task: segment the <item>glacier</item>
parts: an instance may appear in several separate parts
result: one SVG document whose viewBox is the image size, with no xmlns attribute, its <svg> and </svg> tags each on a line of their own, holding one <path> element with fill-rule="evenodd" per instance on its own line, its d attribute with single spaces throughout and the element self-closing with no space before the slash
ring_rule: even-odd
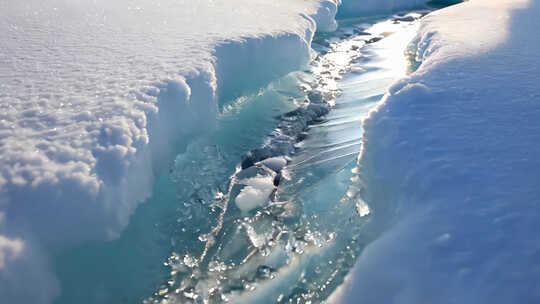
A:
<svg viewBox="0 0 540 304">
<path fill-rule="evenodd" d="M 536 54 L 540 47 L 537 36 L 529 30 L 537 28 L 540 9 L 537 1 L 476 0 L 467 2 L 432 13 L 424 19 L 411 51 L 420 66 L 416 72 L 393 85 L 383 103 L 365 123 L 366 135 L 358 166 L 364 187 L 362 197 L 372 209 L 373 223 L 366 228 L 366 237 L 373 240 L 364 250 L 345 282 L 330 298 L 330 303 L 388 303 L 537 303 L 540 298 L 537 282 L 540 272 L 538 266 L 539 245 L 536 236 L 539 226 L 537 207 L 539 202 L 540 142 L 538 69 L 540 62 Z"/>
</svg>

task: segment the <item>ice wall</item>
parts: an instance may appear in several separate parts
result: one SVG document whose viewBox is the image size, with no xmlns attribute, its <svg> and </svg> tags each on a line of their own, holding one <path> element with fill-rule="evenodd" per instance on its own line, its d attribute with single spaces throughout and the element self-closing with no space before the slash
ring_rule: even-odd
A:
<svg viewBox="0 0 540 304">
<path fill-rule="evenodd" d="M 371 224 L 366 227 L 365 238 L 372 241 L 359 258 L 355 267 L 338 291 L 329 299 L 331 303 L 539 303 L 540 293 L 536 283 L 540 277 L 538 231 L 540 224 L 538 212 L 540 189 L 538 185 L 540 174 L 540 89 L 538 85 L 540 61 L 537 55 L 540 44 L 534 31 L 539 25 L 540 5 L 535 1 L 475 0 L 436 12 L 426 17 L 415 43 L 417 60 L 423 62 L 418 71 L 392 87 L 384 103 L 365 124 L 366 133 L 363 153 L 359 161 L 359 169 L 365 185 L 362 196 L 372 210 Z"/>
<path fill-rule="evenodd" d="M 0 297 L 11 303 L 48 303 L 60 291 L 53 274 L 48 269 L 48 256 L 88 240 L 115 238 L 127 224 L 138 203 L 150 195 L 154 179 L 185 146 L 190 137 L 213 125 L 218 108 L 218 99 L 231 98 L 259 87 L 280 76 L 299 68 L 309 60 L 310 43 L 315 30 L 334 30 L 337 4 L 334 0 L 284 1 L 246 0 L 224 1 L 160 1 L 138 0 L 132 1 L 31 0 L 22 2 L 0 1 L 0 183 L 0 213 L 3 219 L 0 228 Z M 29 290 L 23 287 L 29 285 L 35 286 Z"/>
</svg>

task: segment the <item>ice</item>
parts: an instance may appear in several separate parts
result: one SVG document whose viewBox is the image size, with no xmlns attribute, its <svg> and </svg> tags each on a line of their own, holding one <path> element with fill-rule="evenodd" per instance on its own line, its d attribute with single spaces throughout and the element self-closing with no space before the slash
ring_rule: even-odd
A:
<svg viewBox="0 0 540 304">
<path fill-rule="evenodd" d="M 321 31 L 333 29 L 336 3 L 330 0 L 288 1 L 239 0 L 233 1 L 147 1 L 104 1 L 31 0 L 22 2 L 0 1 L 0 30 L 3 34 L 0 40 L 0 83 L 0 212 L 5 213 L 5 222 L 0 231 L 3 243 L 0 253 L 5 263 L 0 278 L 0 287 L 25 277 L 36 287 L 36 299 L 31 303 L 48 303 L 57 292 L 57 287 L 44 288 L 56 284 L 48 269 L 49 255 L 91 240 L 116 238 L 127 224 L 138 203 L 149 197 L 155 180 L 179 152 L 186 147 L 187 139 L 213 126 L 219 106 L 218 99 L 225 100 L 259 88 L 274 79 L 301 67 L 309 61 L 310 42 L 319 22 Z M 13 302 L 21 303 L 21 297 L 32 297 L 17 288 L 0 288 L 1 295 Z M 25 245 L 16 251 L 12 248 L 18 243 Z"/>
<path fill-rule="evenodd" d="M 400 10 L 420 7 L 428 3 L 434 3 L 446 5 L 461 2 L 461 0 L 441 0 L 437 1 L 425 0 L 365 0 L 361 1 L 355 0 L 342 0 L 342 4 L 339 8 L 338 15 L 342 17 L 348 17 L 363 16 L 379 14 Z"/>
<path fill-rule="evenodd" d="M 244 185 L 247 187 L 242 188 L 241 192 L 236 196 L 235 201 L 238 208 L 245 212 L 263 206 L 265 202 L 267 202 L 271 194 L 275 190 L 274 181 L 275 176 L 272 174 L 268 174 L 266 175 L 260 175 L 239 181 L 239 183 Z"/>
<path fill-rule="evenodd" d="M 15 259 L 20 255 L 24 247 L 23 242 L 19 239 L 9 239 L 3 236 L 0 236 L 0 269 L 3 268 L 8 261 Z"/>
<path fill-rule="evenodd" d="M 412 51 L 421 65 L 417 71 L 392 87 L 383 104 L 365 124 L 366 135 L 358 169 L 364 187 L 361 196 L 369 205 L 372 212 L 364 236 L 371 240 L 343 285 L 331 298 L 332 303 L 396 303 L 537 303 L 540 299 L 537 283 L 540 273 L 537 236 L 540 221 L 538 217 L 540 162 L 537 156 L 540 152 L 540 93 L 538 78 L 540 44 L 534 31 L 539 25 L 540 5 L 536 1 L 476 0 L 441 10 L 427 16 L 423 21 Z"/>
<path fill-rule="evenodd" d="M 287 164 L 287 160 L 283 157 L 272 157 L 274 158 L 269 158 L 262 161 L 259 163 L 261 164 L 276 172 L 280 172 L 286 165 Z"/>
</svg>

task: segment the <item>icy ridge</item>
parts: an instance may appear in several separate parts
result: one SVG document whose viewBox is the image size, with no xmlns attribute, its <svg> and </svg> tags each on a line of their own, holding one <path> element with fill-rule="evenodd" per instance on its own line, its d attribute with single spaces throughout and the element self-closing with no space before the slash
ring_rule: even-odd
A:
<svg viewBox="0 0 540 304">
<path fill-rule="evenodd" d="M 185 145 L 188 138 L 213 125 L 218 111 L 218 97 L 233 98 L 301 67 L 309 61 L 311 40 L 316 29 L 331 31 L 337 26 L 334 19 L 338 2 L 333 0 L 287 1 L 240 0 L 235 2 L 197 1 L 78 1 L 51 0 L 47 2 L 32 0 L 18 3 L 0 1 L 0 28 L 4 34 L 0 42 L 0 270 L 0 296 L 18 302 L 47 303 L 58 293 L 58 286 L 47 265 L 47 255 L 88 240 L 114 238 L 126 225 L 137 204 L 150 195 L 154 179 Z M 18 282 L 26 281 L 40 288 L 39 292 L 26 293 Z"/>
<path fill-rule="evenodd" d="M 361 196 L 372 208 L 372 222 L 365 230 L 365 237 L 373 241 L 360 256 L 355 267 L 338 291 L 331 298 L 328 303 L 356 303 L 359 297 L 366 303 L 485 303 L 538 302 L 540 295 L 535 285 L 539 277 L 537 236 L 538 224 L 538 189 L 540 141 L 538 73 L 534 72 L 540 65 L 536 54 L 540 49 L 539 41 L 528 31 L 538 26 L 539 5 L 533 1 L 476 0 L 438 11 L 426 17 L 415 41 L 416 60 L 423 62 L 416 72 L 393 86 L 380 107 L 365 123 L 366 134 L 358 168 L 364 185 Z"/>
</svg>

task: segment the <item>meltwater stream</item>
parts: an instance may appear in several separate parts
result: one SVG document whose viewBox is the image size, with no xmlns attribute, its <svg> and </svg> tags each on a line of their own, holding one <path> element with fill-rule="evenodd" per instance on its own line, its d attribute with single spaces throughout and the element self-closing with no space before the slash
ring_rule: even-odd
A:
<svg viewBox="0 0 540 304">
<path fill-rule="evenodd" d="M 321 302 L 340 284 L 361 250 L 373 237 L 362 233 L 362 227 L 369 219 L 370 209 L 358 196 L 361 186 L 355 169 L 362 138 L 362 122 L 380 101 L 390 85 L 407 73 L 406 47 L 416 32 L 418 19 L 426 12 L 415 12 L 381 19 L 357 19 L 342 22 L 338 31 L 329 35 L 318 35 L 313 44 L 315 58 L 306 71 L 293 73 L 276 81 L 252 96 L 241 97 L 223 107 L 216 129 L 193 141 L 184 153 L 178 155 L 167 176 L 162 177 L 155 185 L 153 198 L 140 206 L 120 239 L 112 242 L 88 244 L 58 258 L 55 265 L 64 289 L 58 303 L 290 303 Z"/>
</svg>

